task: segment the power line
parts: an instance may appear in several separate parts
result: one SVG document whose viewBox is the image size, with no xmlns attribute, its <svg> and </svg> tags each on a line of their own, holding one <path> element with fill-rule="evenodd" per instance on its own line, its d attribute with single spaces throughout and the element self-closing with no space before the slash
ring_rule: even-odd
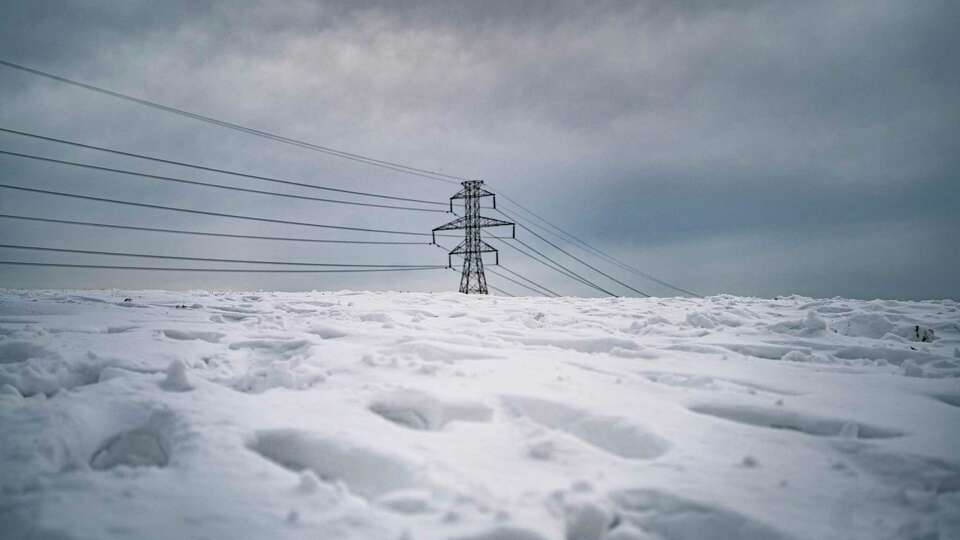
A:
<svg viewBox="0 0 960 540">
<path fill-rule="evenodd" d="M 47 141 L 129 157 L 223 174 L 319 190 L 369 197 L 443 206 L 447 206 L 448 202 L 442 202 L 372 193 L 324 186 L 245 173 L 156 157 L 97 146 L 16 130 L 0 127 L 0 132 L 4 132 Z"/>
<path fill-rule="evenodd" d="M 54 248 L 50 247 L 8 244 L 0 244 L 0 248 L 52 252 L 98 255 L 173 260 L 181 260 L 211 262 L 295 266 L 334 267 L 379 268 L 437 268 L 446 267 L 443 265 L 378 264 L 315 263 L 260 260 L 227 259 L 219 258 L 164 255 L 124 252 L 89 250 L 66 248 Z"/>
<path fill-rule="evenodd" d="M 538 219 L 549 225 L 554 229 L 562 234 L 556 232 L 533 221 L 525 222 L 561 240 L 577 247 L 603 259 L 609 263 L 629 272 L 642 277 L 676 291 L 696 297 L 702 298 L 701 294 L 677 286 L 650 274 L 629 265 L 615 258 L 562 229 L 522 206 L 518 203 L 514 202 L 519 208 Z"/>
<path fill-rule="evenodd" d="M 511 282 L 532 292 L 537 295 L 545 296 L 543 292 L 523 283 L 498 272 L 493 269 L 486 269 L 491 273 L 503 279 Z"/>
<path fill-rule="evenodd" d="M 520 274 L 511 270 L 503 265 L 497 265 L 501 267 L 500 268 L 514 276 L 527 282 L 545 291 L 550 295 L 557 297 L 562 296 L 557 293 L 542 285 Z"/>
<path fill-rule="evenodd" d="M 513 249 L 537 262 L 551 270 L 580 283 L 610 296 L 616 296 L 615 294 L 586 279 L 563 266 L 542 252 L 531 246 L 519 238 L 513 238 L 511 239 L 500 239 L 502 244 Z M 519 243 L 543 258 L 542 259 L 510 243 L 503 240 L 512 240 Z"/>
<path fill-rule="evenodd" d="M 453 184 L 466 179 L 461 177 L 374 158 L 360 154 L 351 153 L 251 128 L 131 96 L 4 60 L 0 60 L 1 65 L 75 86 L 156 109 L 280 142 L 387 169 Z M 593 247 L 534 213 L 504 193 L 503 197 L 536 218 L 565 234 L 587 249 L 627 270 L 675 290 L 695 296 L 701 296 L 696 293 L 676 286 L 624 263 Z M 539 237 L 557 249 L 608 278 L 639 294 L 649 295 L 601 271 L 546 240 Z M 533 234 L 539 236 L 528 228 L 523 227 Z"/>
<path fill-rule="evenodd" d="M 6 214 L 0 214 L 0 218 L 53 223 L 141 231 L 228 238 L 315 243 L 386 245 L 432 245 L 428 242 L 348 240 L 302 238 L 296 237 L 282 237 L 209 232 L 137 226 L 91 222 Z"/>
<path fill-rule="evenodd" d="M 518 243 L 546 260 L 547 262 L 540 261 L 548 267 L 587 286 L 613 297 L 619 296 L 582 276 L 556 260 L 519 238 L 514 238 L 510 240 Z M 533 256 L 508 242 L 503 243 L 536 260 Z"/>
<path fill-rule="evenodd" d="M 649 298 L 649 294 L 633 287 L 608 274 L 565 250 L 523 224 L 519 223 L 518 225 L 525 230 L 554 248 L 598 273 L 619 284 L 635 292 Z M 510 216 L 499 209 L 497 211 L 509 219 L 514 219 Z"/>
<path fill-rule="evenodd" d="M 349 205 L 437 213 L 449 213 L 443 210 L 351 201 L 323 198 L 301 195 L 273 192 L 225 185 L 152 174 L 63 160 L 4 150 L 0 149 L 0 155 L 6 155 L 59 164 L 151 179 L 225 190 L 296 199 Z"/>
<path fill-rule="evenodd" d="M 36 262 L 13 261 L 0 260 L 0 265 L 9 265 L 39 267 L 50 267 L 98 269 L 132 270 L 155 271 L 198 272 L 225 273 L 356 273 L 379 272 L 408 271 L 435 270 L 447 267 L 396 268 L 356 269 L 240 269 L 206 268 L 155 267 L 81 264 Z"/>
<path fill-rule="evenodd" d="M 382 160 L 359 154 L 339 150 L 332 148 L 274 134 L 264 131 L 217 119 L 110 90 L 4 60 L 0 60 L 1 65 L 106 95 L 211 124 L 231 129 L 342 158 L 403 173 L 422 177 L 442 182 L 454 184 L 466 179 L 436 171 L 418 168 L 390 161 Z"/>
<path fill-rule="evenodd" d="M 607 290 L 593 282 L 576 273 L 547 255 L 526 243 L 521 238 L 511 239 L 519 243 L 528 249 L 539 255 L 557 267 L 555 269 L 548 264 L 541 262 L 543 264 L 562 274 L 601 292 L 613 297 L 617 296 L 616 294 Z M 516 246 L 510 246 L 520 251 Z M 511 244 L 503 242 L 507 245 Z"/>
<path fill-rule="evenodd" d="M 604 252 L 542 217 L 507 195 L 498 191 L 499 195 L 516 206 L 523 211 L 556 230 L 567 238 L 542 226 L 532 222 L 529 223 L 570 243 L 579 244 L 580 249 L 585 249 L 615 265 L 625 270 L 655 282 L 673 290 L 699 298 L 704 298 L 699 293 L 680 287 L 630 265 Z"/>
<path fill-rule="evenodd" d="M 0 184 L 0 188 L 89 200 L 93 201 L 178 212 L 263 222 L 295 225 L 322 228 L 388 234 L 418 236 L 431 236 L 427 233 L 341 226 L 265 218 L 198 210 L 120 200 L 34 188 L 4 184 Z"/>
<path fill-rule="evenodd" d="M 488 284 L 488 287 L 493 290 L 502 294 L 508 297 L 514 297 L 517 296 L 506 291 L 495 286 L 491 285 Z"/>
</svg>

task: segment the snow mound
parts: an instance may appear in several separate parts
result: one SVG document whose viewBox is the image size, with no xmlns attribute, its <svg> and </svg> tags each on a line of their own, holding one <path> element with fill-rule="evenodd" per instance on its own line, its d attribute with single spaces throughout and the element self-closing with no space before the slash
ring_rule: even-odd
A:
<svg viewBox="0 0 960 540">
<path fill-rule="evenodd" d="M 171 362 L 166 372 L 166 377 L 161 383 L 161 387 L 170 391 L 188 391 L 194 389 L 187 376 L 186 366 L 182 360 L 177 359 Z"/>
<path fill-rule="evenodd" d="M 862 313 L 846 317 L 838 320 L 832 324 L 833 330 L 842 335 L 854 337 L 880 338 L 894 329 L 894 324 L 889 321 L 884 315 L 877 313 Z"/>
<path fill-rule="evenodd" d="M 6 384 L 16 388 L 20 394 L 27 397 L 41 394 L 50 396 L 61 390 L 74 388 L 96 383 L 100 378 L 101 371 L 110 364 L 111 360 L 103 359 L 89 352 L 79 358 L 63 358 L 42 348 L 30 350 L 43 350 L 48 352 L 40 356 L 34 356 L 12 363 L 0 364 L 0 385 Z"/>
<path fill-rule="evenodd" d="M 826 321 L 819 316 L 815 311 L 808 311 L 803 319 L 781 322 L 769 326 L 771 331 L 798 336 L 815 336 L 820 335 L 827 330 L 827 326 Z"/>
<path fill-rule="evenodd" d="M 617 522 L 609 505 L 606 501 L 601 500 L 588 490 L 588 486 L 583 486 L 580 491 L 561 491 L 553 495 L 554 503 L 557 508 L 556 512 L 562 515 L 564 522 L 564 537 L 568 540 L 601 540 L 606 537 L 607 533 Z"/>
<path fill-rule="evenodd" d="M 275 388 L 281 388 L 297 390 L 306 390 L 326 381 L 327 377 L 323 370 L 315 366 L 299 361 L 275 361 L 252 366 L 243 374 L 223 380 L 227 385 L 239 391 L 247 393 L 263 393 Z"/>
<path fill-rule="evenodd" d="M 345 331 L 336 327 L 324 324 L 314 324 L 306 331 L 312 334 L 318 336 L 323 339 L 333 339 L 343 337 L 349 334 Z"/>
<path fill-rule="evenodd" d="M 906 323 L 895 324 L 885 315 L 878 313 L 860 313 L 841 319 L 833 324 L 833 330 L 845 336 L 858 337 L 864 337 L 877 339 L 892 336 L 899 337 L 909 341 L 920 342 L 931 342 L 936 339 L 935 331 L 926 325 Z"/>
</svg>

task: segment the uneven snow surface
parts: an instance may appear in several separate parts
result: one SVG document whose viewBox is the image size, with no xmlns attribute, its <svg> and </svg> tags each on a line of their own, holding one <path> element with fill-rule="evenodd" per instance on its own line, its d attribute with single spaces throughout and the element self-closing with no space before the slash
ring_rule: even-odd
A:
<svg viewBox="0 0 960 540">
<path fill-rule="evenodd" d="M 954 301 L 913 302 L 713 297 L 705 299 L 533 299 L 409 293 L 235 293 L 16 291 L 0 291 L 0 536 L 4 539 L 269 539 L 308 538 L 532 540 L 537 539 L 959 539 L 960 524 L 960 304 Z"/>
</svg>

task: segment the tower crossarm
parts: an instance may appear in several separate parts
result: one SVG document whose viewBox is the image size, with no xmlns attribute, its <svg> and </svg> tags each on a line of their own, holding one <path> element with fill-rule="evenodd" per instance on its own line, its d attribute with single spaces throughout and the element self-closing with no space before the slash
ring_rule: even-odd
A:
<svg viewBox="0 0 960 540">
<path fill-rule="evenodd" d="M 482 216 L 478 216 L 475 225 L 471 225 L 466 216 L 464 216 L 451 221 L 443 225 L 437 227 L 432 230 L 432 237 L 433 243 L 436 243 L 436 233 L 439 231 L 456 230 L 465 229 L 469 226 L 484 227 L 511 226 L 512 230 L 511 237 L 515 237 L 515 224 L 507 221 Z"/>
<path fill-rule="evenodd" d="M 452 250 L 448 253 L 448 266 L 452 267 L 452 262 L 451 255 L 466 255 L 469 251 L 466 240 L 463 240 Z M 480 242 L 480 247 L 473 252 L 478 253 L 495 253 L 495 265 L 499 265 L 499 254 L 498 250 L 488 243 L 482 240 Z"/>
<path fill-rule="evenodd" d="M 512 237 L 515 237 L 515 224 L 507 221 L 481 216 L 478 217 L 479 221 L 478 226 L 481 227 L 510 226 L 513 228 Z"/>
<path fill-rule="evenodd" d="M 451 197 L 450 198 L 450 211 L 453 212 L 453 201 L 457 199 L 465 199 L 469 197 L 475 197 L 478 199 L 484 197 L 492 197 L 492 208 L 496 210 L 496 195 L 488 190 L 481 188 L 474 188 L 475 193 L 470 193 L 466 187 L 460 191 Z"/>
<path fill-rule="evenodd" d="M 453 230 L 460 229 L 464 229 L 467 225 L 467 217 L 459 217 L 443 225 L 437 227 L 432 230 L 434 231 Z"/>
</svg>

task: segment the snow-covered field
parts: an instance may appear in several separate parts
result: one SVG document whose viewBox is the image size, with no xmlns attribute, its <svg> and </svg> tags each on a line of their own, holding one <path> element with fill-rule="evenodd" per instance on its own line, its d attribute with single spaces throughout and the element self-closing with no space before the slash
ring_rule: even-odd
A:
<svg viewBox="0 0 960 540">
<path fill-rule="evenodd" d="M 960 538 L 960 304 L 954 301 L 914 302 L 713 297 L 705 299 L 534 299 L 411 293 L 268 293 L 0 291 L 0 538 L 152 539 L 419 538 L 512 539 Z"/>
</svg>

